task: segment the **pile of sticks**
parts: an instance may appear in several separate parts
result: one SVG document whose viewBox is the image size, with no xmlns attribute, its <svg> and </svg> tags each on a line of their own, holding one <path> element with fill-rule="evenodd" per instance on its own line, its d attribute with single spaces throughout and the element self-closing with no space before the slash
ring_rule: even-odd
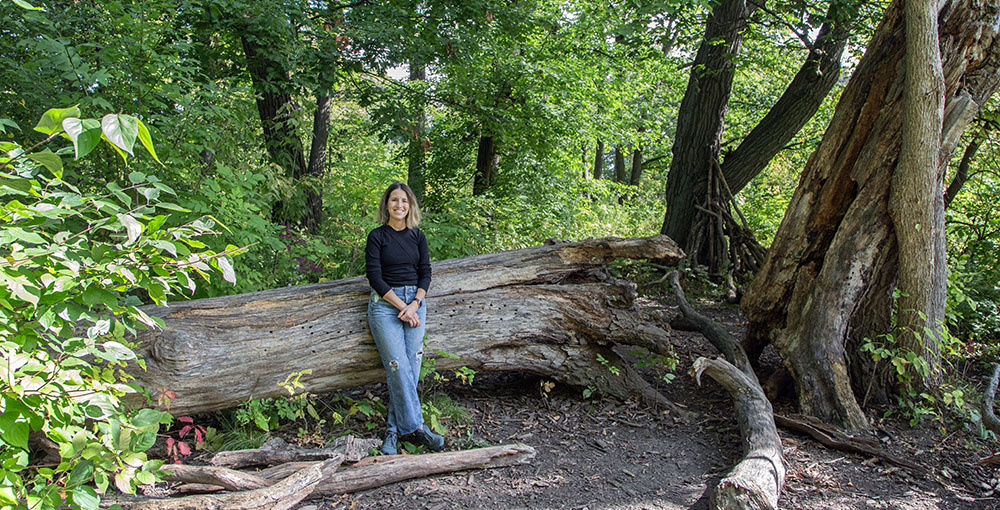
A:
<svg viewBox="0 0 1000 510">
<path fill-rule="evenodd" d="M 697 210 L 692 228 L 689 255 L 692 267 L 701 264 L 707 266 L 710 274 L 724 275 L 731 281 L 733 277 L 753 274 L 761 267 L 767 250 L 757 242 L 735 200 L 718 162 L 714 160 L 708 178 L 707 192 L 702 203 L 695 206 Z M 738 223 L 733 215 L 733 210 L 739 219 Z"/>
<path fill-rule="evenodd" d="M 179 510 L 183 509 L 220 510 L 279 510 L 292 508 L 304 499 L 335 496 L 416 478 L 450 472 L 528 464 L 535 457 L 535 449 L 525 444 L 503 445 L 479 449 L 421 455 L 405 455 L 368 457 L 368 452 L 380 444 L 379 440 L 367 440 L 346 436 L 336 440 L 330 447 L 319 449 L 304 449 L 295 447 L 278 438 L 270 441 L 258 449 L 220 452 L 205 466 L 171 464 L 161 467 L 162 480 L 181 483 L 173 490 L 181 497 L 151 498 L 119 503 L 132 510 Z M 257 470 L 245 469 L 251 467 L 264 468 Z"/>
</svg>

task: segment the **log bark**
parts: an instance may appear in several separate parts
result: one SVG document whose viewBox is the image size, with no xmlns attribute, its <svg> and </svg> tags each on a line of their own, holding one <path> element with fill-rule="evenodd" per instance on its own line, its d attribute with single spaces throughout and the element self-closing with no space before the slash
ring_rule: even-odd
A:
<svg viewBox="0 0 1000 510">
<path fill-rule="evenodd" d="M 330 459 L 330 460 L 304 467 L 292 475 L 269 487 L 253 490 L 234 493 L 190 496 L 155 500 L 147 500 L 127 505 L 127 508 L 137 510 L 288 510 L 310 495 L 322 480 L 330 478 L 342 459 Z"/>
<path fill-rule="evenodd" d="M 773 409 L 760 384 L 740 343 L 718 324 L 696 311 L 687 301 L 679 282 L 678 272 L 674 271 L 670 276 L 674 292 L 684 317 L 730 360 L 698 358 L 690 370 L 701 386 L 701 374 L 707 373 L 728 391 L 733 398 L 736 415 L 744 441 L 743 458 L 720 482 L 711 496 L 712 508 L 729 510 L 738 509 L 776 509 L 786 471 L 784 465 L 781 442 L 774 422 Z"/>
<path fill-rule="evenodd" d="M 535 450 L 530 445 L 514 444 L 477 449 L 420 455 L 405 455 L 370 457 L 350 467 L 346 466 L 321 481 L 314 489 L 311 497 L 333 496 L 368 489 L 415 478 L 420 478 L 445 473 L 474 469 L 485 469 L 528 464 L 535 458 Z M 288 471 L 310 465 L 307 463 L 294 463 L 289 465 L 280 466 L 260 472 L 261 476 L 271 479 L 279 479 L 287 475 Z"/>
<path fill-rule="evenodd" d="M 743 459 L 720 482 L 713 493 L 711 500 L 714 508 L 727 510 L 740 509 L 776 509 L 786 471 L 783 460 L 781 442 L 775 427 L 772 408 L 755 377 L 749 375 L 725 360 L 700 358 L 693 363 L 692 371 L 700 384 L 701 373 L 707 373 L 728 391 L 733 398 L 738 422 L 745 441 Z"/>
<path fill-rule="evenodd" d="M 350 461 L 355 462 L 366 456 L 368 449 L 378 447 L 382 442 L 375 440 L 362 440 L 356 439 L 351 436 L 345 436 L 349 442 L 327 448 L 313 449 L 305 449 L 294 447 L 282 440 L 278 443 L 270 442 L 257 449 L 238 450 L 218 452 L 209 462 L 214 466 L 223 466 L 233 469 L 238 469 L 249 466 L 272 465 L 303 461 L 317 461 L 335 458 L 339 458 L 343 461 Z"/>
<path fill-rule="evenodd" d="M 668 333 L 643 322 L 633 310 L 634 284 L 609 278 L 604 264 L 617 257 L 679 260 L 684 253 L 666 236 L 632 239 L 602 239 L 535 247 L 437 262 L 428 299 L 426 350 L 441 371 L 465 366 L 477 370 L 516 370 L 547 376 L 575 385 L 592 385 L 605 394 L 627 399 L 637 388 L 647 403 L 670 407 L 668 402 L 610 350 L 615 343 L 654 347 L 669 345 Z M 136 353 L 146 361 L 146 371 L 131 365 L 129 371 L 145 388 L 167 388 L 177 394 L 170 404 L 171 413 L 184 415 L 227 408 L 247 399 L 280 395 L 286 391 L 277 385 L 291 373 L 311 369 L 300 380 L 311 393 L 322 393 L 383 381 L 385 375 L 367 327 L 366 308 L 370 289 L 362 277 L 276 289 L 255 293 L 175 303 L 167 307 L 146 307 L 145 312 L 164 318 L 166 328 L 141 332 Z M 622 374 L 615 376 L 596 360 L 598 353 L 618 366 Z M 435 351 L 449 353 L 457 358 L 438 356 Z"/>
<path fill-rule="evenodd" d="M 796 382 L 801 412 L 848 429 L 857 430 L 870 427 L 852 389 L 848 365 L 863 361 L 864 353 L 844 347 L 889 331 L 889 322 L 866 317 L 872 310 L 888 318 L 878 307 L 865 306 L 869 299 L 887 302 L 896 273 L 897 246 L 888 210 L 889 184 L 900 157 L 902 69 L 904 47 L 902 5 L 897 0 L 888 10 L 842 96 L 824 138 L 809 160 L 770 249 L 767 259 L 745 295 L 741 305 L 750 321 L 748 335 L 773 342 Z M 952 0 L 942 4 L 938 25 L 946 98 L 941 139 L 941 161 L 946 161 L 961 131 L 1000 84 L 1000 46 L 994 14 L 1000 5 L 999 1 Z"/>
<path fill-rule="evenodd" d="M 251 473 L 244 472 L 224 467 L 214 466 L 198 466 L 179 464 L 165 464 L 160 469 L 161 476 L 164 481 L 179 482 L 194 484 L 202 484 L 220 487 L 230 491 L 241 491 L 258 489 L 270 486 L 273 482 Z"/>
</svg>

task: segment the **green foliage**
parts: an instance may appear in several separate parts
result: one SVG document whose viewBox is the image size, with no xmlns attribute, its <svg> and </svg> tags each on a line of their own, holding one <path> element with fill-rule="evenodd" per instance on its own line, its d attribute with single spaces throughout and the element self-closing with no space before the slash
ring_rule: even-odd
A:
<svg viewBox="0 0 1000 510">
<path fill-rule="evenodd" d="M 125 183 L 108 182 L 102 189 L 82 189 L 64 180 L 63 155 L 87 156 L 103 139 L 127 161 L 138 137 L 152 154 L 152 141 L 138 135 L 142 122 L 128 115 L 105 116 L 105 122 L 81 118 L 78 107 L 47 110 L 34 129 L 48 137 L 28 149 L 13 141 L 0 142 L 0 197 L 4 201 L 0 214 L 0 386 L 2 413 L 0 420 L 0 489 L 6 506 L 95 508 L 112 480 L 120 491 L 133 492 L 138 484 L 152 483 L 161 461 L 148 459 L 146 452 L 155 442 L 159 425 L 173 421 L 168 413 L 152 409 L 130 410 L 121 399 L 137 391 L 122 368 L 127 364 L 145 365 L 135 354 L 130 338 L 139 329 L 160 327 L 163 322 L 139 308 L 146 299 L 161 305 L 192 292 L 217 269 L 230 283 L 236 280 L 226 253 L 212 251 L 200 240 L 216 234 L 214 221 L 206 217 L 175 221 L 172 214 L 186 211 L 168 200 L 177 193 L 157 177 L 133 170 Z M 40 433 L 59 446 L 60 461 L 56 466 L 32 466 L 28 438 L 31 432 Z M 73 147 L 41 149 L 61 137 L 71 140 Z"/>
</svg>

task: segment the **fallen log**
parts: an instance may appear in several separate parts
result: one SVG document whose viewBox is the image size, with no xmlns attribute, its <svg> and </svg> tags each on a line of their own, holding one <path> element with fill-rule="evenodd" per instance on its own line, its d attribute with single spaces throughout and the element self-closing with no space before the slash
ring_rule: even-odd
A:
<svg viewBox="0 0 1000 510">
<path fill-rule="evenodd" d="M 346 465 L 331 475 L 323 479 L 315 488 L 311 497 L 332 496 L 374 488 L 397 482 L 439 474 L 474 469 L 485 469 L 528 464 L 535 458 L 535 449 L 525 444 L 513 444 L 478 449 L 419 455 L 404 455 L 369 457 L 353 465 Z M 302 462 L 280 465 L 257 472 L 258 476 L 271 480 L 279 479 L 315 463 Z"/>
<path fill-rule="evenodd" d="M 543 375 L 574 385 L 593 386 L 602 393 L 625 399 L 637 391 L 647 404 L 669 408 L 679 415 L 687 414 L 669 402 L 611 350 L 616 343 L 653 347 L 669 345 L 669 337 L 664 330 L 644 324 L 633 309 L 635 285 L 609 277 L 604 264 L 616 258 L 648 258 L 677 262 L 684 253 L 665 235 L 636 239 L 601 239 L 549 245 L 442 261 L 433 264 L 434 279 L 429 294 L 426 345 L 427 357 L 436 359 L 436 369 L 513 370 Z M 165 319 L 165 328 L 140 332 L 137 353 L 146 363 L 146 371 L 131 365 L 130 374 L 151 391 L 173 391 L 170 412 L 181 415 L 224 409 L 247 399 L 281 395 L 286 390 L 276 385 L 290 374 L 310 369 L 300 380 L 311 393 L 329 392 L 384 380 L 384 373 L 367 327 L 366 310 L 370 289 L 362 277 L 232 296 L 172 303 L 167 307 L 147 307 L 142 310 Z M 613 374 L 597 360 L 599 355 L 619 368 L 620 375 Z M 441 357 L 435 351 L 457 356 Z"/>
<path fill-rule="evenodd" d="M 214 466 L 223 466 L 233 469 L 238 469 L 250 466 L 267 466 L 302 461 L 316 461 L 339 457 L 344 462 L 356 462 L 367 455 L 367 451 L 380 445 L 382 441 L 370 439 L 366 440 L 357 439 L 352 436 L 346 436 L 337 439 L 331 447 L 306 449 L 295 447 L 279 438 L 272 440 L 256 449 L 250 449 L 218 452 L 209 462 Z"/>
<path fill-rule="evenodd" d="M 248 491 L 220 494 L 204 494 L 177 498 L 151 499 L 125 504 L 130 510 L 288 510 L 310 495 L 321 481 L 331 476 L 342 460 L 338 458 L 316 463 L 299 470 L 294 474 L 268 487 Z"/>
<path fill-rule="evenodd" d="M 254 474 L 217 466 L 198 466 L 179 464 L 165 464 L 160 468 L 161 478 L 166 481 L 215 486 L 231 491 L 239 491 L 259 489 L 270 486 L 272 482 Z"/>
<path fill-rule="evenodd" d="M 712 508 L 729 510 L 748 509 L 776 509 L 786 472 L 783 459 L 781 442 L 775 426 L 772 406 L 764 393 L 741 344 L 718 324 L 696 311 L 687 301 L 675 270 L 670 276 L 675 296 L 684 317 L 726 356 L 729 360 L 698 358 L 690 369 L 700 386 L 701 376 L 705 372 L 727 390 L 733 399 L 737 419 L 744 439 L 742 459 L 718 484 L 711 497 Z"/>
</svg>

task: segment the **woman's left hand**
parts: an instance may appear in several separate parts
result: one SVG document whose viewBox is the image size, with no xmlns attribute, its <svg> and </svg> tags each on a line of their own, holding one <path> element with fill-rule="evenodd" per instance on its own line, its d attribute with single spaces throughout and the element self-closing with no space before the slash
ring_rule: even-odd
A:
<svg viewBox="0 0 1000 510">
<path fill-rule="evenodd" d="M 420 324 L 420 319 L 417 313 L 419 306 L 418 301 L 413 300 L 402 309 L 397 316 L 402 321 L 409 323 L 411 327 L 418 327 Z"/>
</svg>

